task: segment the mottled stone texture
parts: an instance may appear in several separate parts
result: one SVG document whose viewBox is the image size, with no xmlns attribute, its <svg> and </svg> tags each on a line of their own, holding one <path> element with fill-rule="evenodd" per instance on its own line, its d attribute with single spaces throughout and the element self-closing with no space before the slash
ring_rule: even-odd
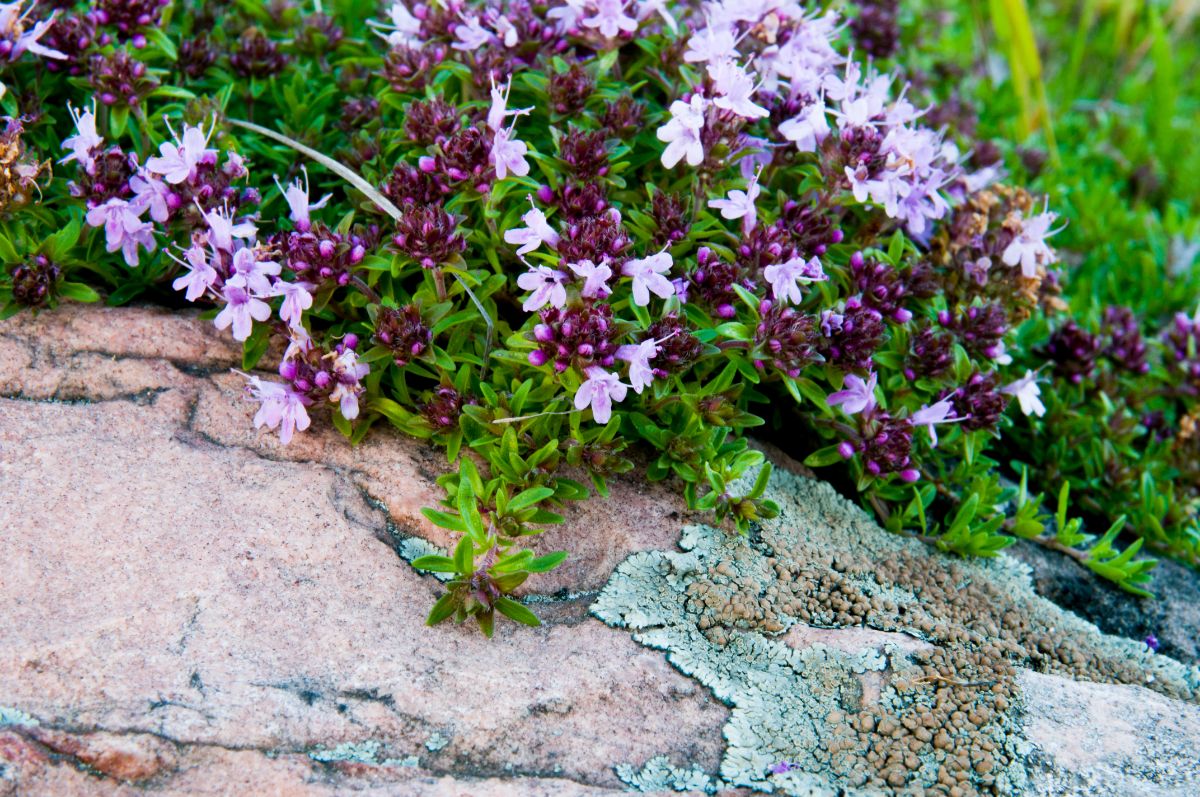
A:
<svg viewBox="0 0 1200 797">
<path fill-rule="evenodd" d="M 527 593 L 545 624 L 536 630 L 505 626 L 490 643 L 472 629 L 421 624 L 440 584 L 403 561 L 408 541 L 449 542 L 418 513 L 441 495 L 434 481 L 446 466 L 440 451 L 381 428 L 353 450 L 317 415 L 313 428 L 286 447 L 252 427 L 253 405 L 241 398 L 240 348 L 193 315 L 154 310 L 64 307 L 36 318 L 26 315 L 0 323 L 0 723 L 0 795 L 334 795 L 593 797 L 635 788 L 729 792 L 730 728 L 782 741 L 769 727 L 742 727 L 690 668 L 588 614 L 617 565 L 679 555 L 680 530 L 695 521 L 669 486 L 647 486 L 633 478 L 613 484 L 613 498 L 567 508 L 567 523 L 536 541 L 541 550 L 567 549 L 573 555 L 559 571 L 530 580 Z M 1091 684 L 1023 671 L 1031 790 L 1054 795 L 1069 775 L 1072 790 L 1100 794 L 1184 794 L 1200 752 L 1200 709 L 1138 687 Z M 774 701 L 812 702 L 816 686 L 785 669 L 820 664 L 828 679 L 863 701 L 880 700 L 907 657 L 925 655 L 930 643 L 897 631 L 817 628 L 797 622 L 757 649 L 779 651 L 771 675 L 753 688 Z M 829 501 L 818 521 L 859 546 L 891 552 L 901 543 Z M 643 641 L 670 629 L 625 614 Z M 732 647 L 724 653 L 732 673 L 754 659 Z M 737 699 L 746 691 L 734 683 L 717 689 Z M 933 570 L 948 560 L 929 553 Z M 834 793 L 812 781 L 812 794 Z"/>
<path fill-rule="evenodd" d="M 387 529 L 441 539 L 418 515 L 436 500 L 440 454 L 383 429 L 357 451 L 319 422 L 288 449 L 251 427 L 252 406 L 239 397 L 238 350 L 193 317 L 142 310 L 63 310 L 32 320 L 26 317 L 0 325 L 0 471 L 2 568 L 0 606 L 0 794 L 124 793 L 139 784 L 163 793 L 330 794 L 353 788 L 405 794 L 600 794 L 621 786 L 613 767 L 666 754 L 677 763 L 716 768 L 727 710 L 658 655 L 586 615 L 587 595 L 541 604 L 542 629 L 502 628 L 491 643 L 470 627 L 425 628 L 423 618 L 440 587 L 398 557 Z M 679 526 L 677 502 L 620 483 L 615 502 L 592 501 L 570 511 L 570 523 L 547 544 L 575 553 L 563 571 L 530 583 L 535 591 L 592 590 L 634 549 L 671 546 Z"/>
</svg>

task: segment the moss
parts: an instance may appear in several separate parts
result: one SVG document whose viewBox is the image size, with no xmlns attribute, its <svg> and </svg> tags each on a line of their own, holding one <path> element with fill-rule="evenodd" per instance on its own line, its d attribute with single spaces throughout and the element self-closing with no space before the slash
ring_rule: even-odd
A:
<svg viewBox="0 0 1200 797">
<path fill-rule="evenodd" d="M 777 470 L 767 495 L 781 506 L 781 514 L 744 538 L 702 525 L 684 528 L 679 551 L 638 552 L 620 566 L 593 605 L 592 613 L 610 625 L 632 629 L 638 642 L 665 651 L 672 665 L 701 682 L 733 710 L 723 733 L 728 744 L 719 772 L 724 784 L 797 795 L 842 790 L 923 790 L 934 794 L 1016 793 L 1028 782 L 1023 762 L 1030 750 L 1021 733 L 1021 695 L 1014 676 L 1018 667 L 1099 681 L 1142 684 L 1175 698 L 1195 700 L 1200 674 L 1130 641 L 1104 637 L 1094 628 L 1035 595 L 1026 567 L 1008 558 L 965 562 L 933 553 L 922 544 L 889 535 L 827 485 Z M 850 653 L 822 643 L 794 647 L 796 634 L 812 627 L 889 632 L 872 642 L 858 638 Z M 798 766 L 785 774 L 771 774 L 767 769 L 782 760 Z"/>
</svg>

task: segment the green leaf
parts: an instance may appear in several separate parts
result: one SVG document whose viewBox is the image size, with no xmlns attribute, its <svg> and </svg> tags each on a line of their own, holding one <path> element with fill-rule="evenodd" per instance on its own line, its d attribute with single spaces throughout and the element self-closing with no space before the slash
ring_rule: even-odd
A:
<svg viewBox="0 0 1200 797">
<path fill-rule="evenodd" d="M 510 514 L 514 513 L 533 505 L 554 495 L 554 490 L 547 487 L 534 487 L 526 490 L 514 496 L 508 504 L 507 511 Z"/>
<path fill-rule="evenodd" d="M 454 560 L 446 556 L 434 555 L 425 555 L 412 560 L 410 564 L 415 569 L 433 572 L 444 572 L 448 573 L 457 572 Z"/>
<path fill-rule="evenodd" d="M 836 463 L 846 461 L 840 452 L 840 444 L 837 444 L 825 447 L 807 456 L 804 461 L 804 464 L 809 467 L 825 467 Z"/>
<path fill-rule="evenodd" d="M 453 614 L 456 608 L 456 601 L 453 593 L 447 592 L 440 597 L 435 603 L 426 619 L 426 625 L 432 627 L 442 622 Z"/>
<path fill-rule="evenodd" d="M 529 626 L 536 627 L 541 625 L 540 621 L 533 612 L 523 605 L 507 597 L 499 597 L 495 603 L 495 608 L 507 617 L 515 621 Z"/>
<path fill-rule="evenodd" d="M 90 303 L 99 301 L 101 297 L 95 290 L 86 284 L 74 282 L 63 282 L 59 284 L 57 291 L 59 295 L 64 298 L 79 302 Z"/>
<path fill-rule="evenodd" d="M 442 511 L 425 507 L 421 507 L 422 514 L 435 525 L 439 527 L 462 533 L 466 533 L 466 527 L 461 518 Z"/>
<path fill-rule="evenodd" d="M 532 573 L 542 573 L 547 572 L 553 569 L 563 562 L 568 557 L 568 552 L 564 551 L 558 551 L 534 559 L 526 565 L 525 569 Z"/>
</svg>

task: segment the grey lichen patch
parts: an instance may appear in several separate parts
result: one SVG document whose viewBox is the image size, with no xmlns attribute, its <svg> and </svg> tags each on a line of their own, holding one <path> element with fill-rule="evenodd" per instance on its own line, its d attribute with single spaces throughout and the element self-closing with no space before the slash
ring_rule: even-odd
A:
<svg viewBox="0 0 1200 797">
<path fill-rule="evenodd" d="M 425 742 L 424 745 L 430 752 L 437 752 L 449 745 L 450 739 L 438 732 L 433 732 Z"/>
<path fill-rule="evenodd" d="M 782 513 L 746 538 L 699 525 L 683 529 L 679 551 L 636 553 L 620 566 L 593 605 L 592 613 L 610 625 L 632 629 L 637 642 L 662 650 L 676 667 L 705 685 L 733 710 L 724 731 L 727 747 L 720 771 L 724 784 L 792 794 L 916 791 L 946 795 L 1018 793 L 1028 782 L 1023 763 L 1029 751 L 1021 733 L 1021 695 L 1014 676 L 1018 667 L 1099 681 L 1143 684 L 1175 698 L 1196 699 L 1200 672 L 1148 653 L 1135 643 L 1101 636 L 1093 627 L 1034 595 L 1025 567 L 1007 559 L 968 562 L 941 556 L 919 543 L 886 534 L 862 512 L 823 484 L 776 470 L 770 490 Z M 814 644 L 810 635 L 788 633 L 815 628 L 875 630 L 844 633 L 845 645 Z M 900 646 L 879 642 L 879 631 L 913 643 Z M 775 774 L 772 767 L 783 760 L 797 766 Z"/>
<path fill-rule="evenodd" d="M 4 706 L 0 706 L 0 727 L 11 726 L 31 727 L 39 725 L 38 720 L 30 715 L 18 709 Z"/>
<path fill-rule="evenodd" d="M 619 779 L 633 790 L 644 792 L 672 791 L 714 793 L 716 789 L 716 783 L 701 767 L 675 768 L 666 756 L 656 756 L 648 761 L 641 769 L 635 769 L 632 765 L 623 764 L 616 767 L 615 771 Z"/>
<path fill-rule="evenodd" d="M 382 744 L 376 740 L 369 739 L 359 742 L 347 742 L 330 749 L 322 749 L 312 750 L 308 754 L 311 759 L 322 763 L 349 762 L 372 764 L 377 763 Z"/>
</svg>

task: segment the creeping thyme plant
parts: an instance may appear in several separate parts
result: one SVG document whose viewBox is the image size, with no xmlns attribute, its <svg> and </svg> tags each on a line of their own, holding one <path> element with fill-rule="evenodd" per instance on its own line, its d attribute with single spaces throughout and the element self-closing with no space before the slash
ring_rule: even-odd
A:
<svg viewBox="0 0 1200 797">
<path fill-rule="evenodd" d="M 522 539 L 561 521 L 562 504 L 607 493 L 606 479 L 639 466 L 649 480 L 673 479 L 692 508 L 741 533 L 778 511 L 763 495 L 770 468 L 745 435 L 756 426 L 860 501 L 889 529 L 961 554 L 992 555 L 1022 536 L 1056 547 L 1131 590 L 1141 590 L 1150 562 L 1133 558 L 1148 530 L 1117 520 L 1098 541 L 1067 516 L 1064 490 L 1056 525 L 997 448 L 1023 416 L 1054 416 L 1061 399 L 1044 395 L 1036 329 L 1056 329 L 1046 351 L 1060 374 L 1097 379 L 1080 361 L 1110 363 L 1114 380 L 1139 374 L 1143 348 L 1127 314 L 1107 313 L 1103 340 L 1072 324 L 1060 295 L 1066 277 L 1052 243 L 1063 222 L 1050 199 L 1002 181 L 1002 170 L 970 133 L 938 120 L 951 95 L 910 77 L 896 51 L 896 4 L 741 0 L 576 0 L 461 2 L 99 0 L 0 4 L 5 113 L 0 302 L 5 316 L 66 301 L 149 302 L 200 309 L 202 318 L 244 344 L 243 372 L 256 426 L 275 430 L 284 445 L 313 425 L 332 424 L 355 444 L 383 424 L 442 447 L 453 471 L 440 479 L 447 498 L 426 517 L 461 536 L 453 551 L 412 562 L 447 579 L 428 622 L 473 618 L 490 635 L 496 612 L 530 625 L 538 619 L 511 595 L 530 575 L 555 567 L 567 553 L 534 554 Z M 1195 422 L 1200 318 L 1179 317 L 1169 335 L 1167 371 L 1191 370 L 1162 423 Z M 1191 496 L 1200 482 L 1194 454 L 1178 472 Z M 1038 465 L 1067 454 L 1045 444 L 1027 456 Z M 1178 534 L 1160 549 L 1183 553 Z"/>
</svg>

